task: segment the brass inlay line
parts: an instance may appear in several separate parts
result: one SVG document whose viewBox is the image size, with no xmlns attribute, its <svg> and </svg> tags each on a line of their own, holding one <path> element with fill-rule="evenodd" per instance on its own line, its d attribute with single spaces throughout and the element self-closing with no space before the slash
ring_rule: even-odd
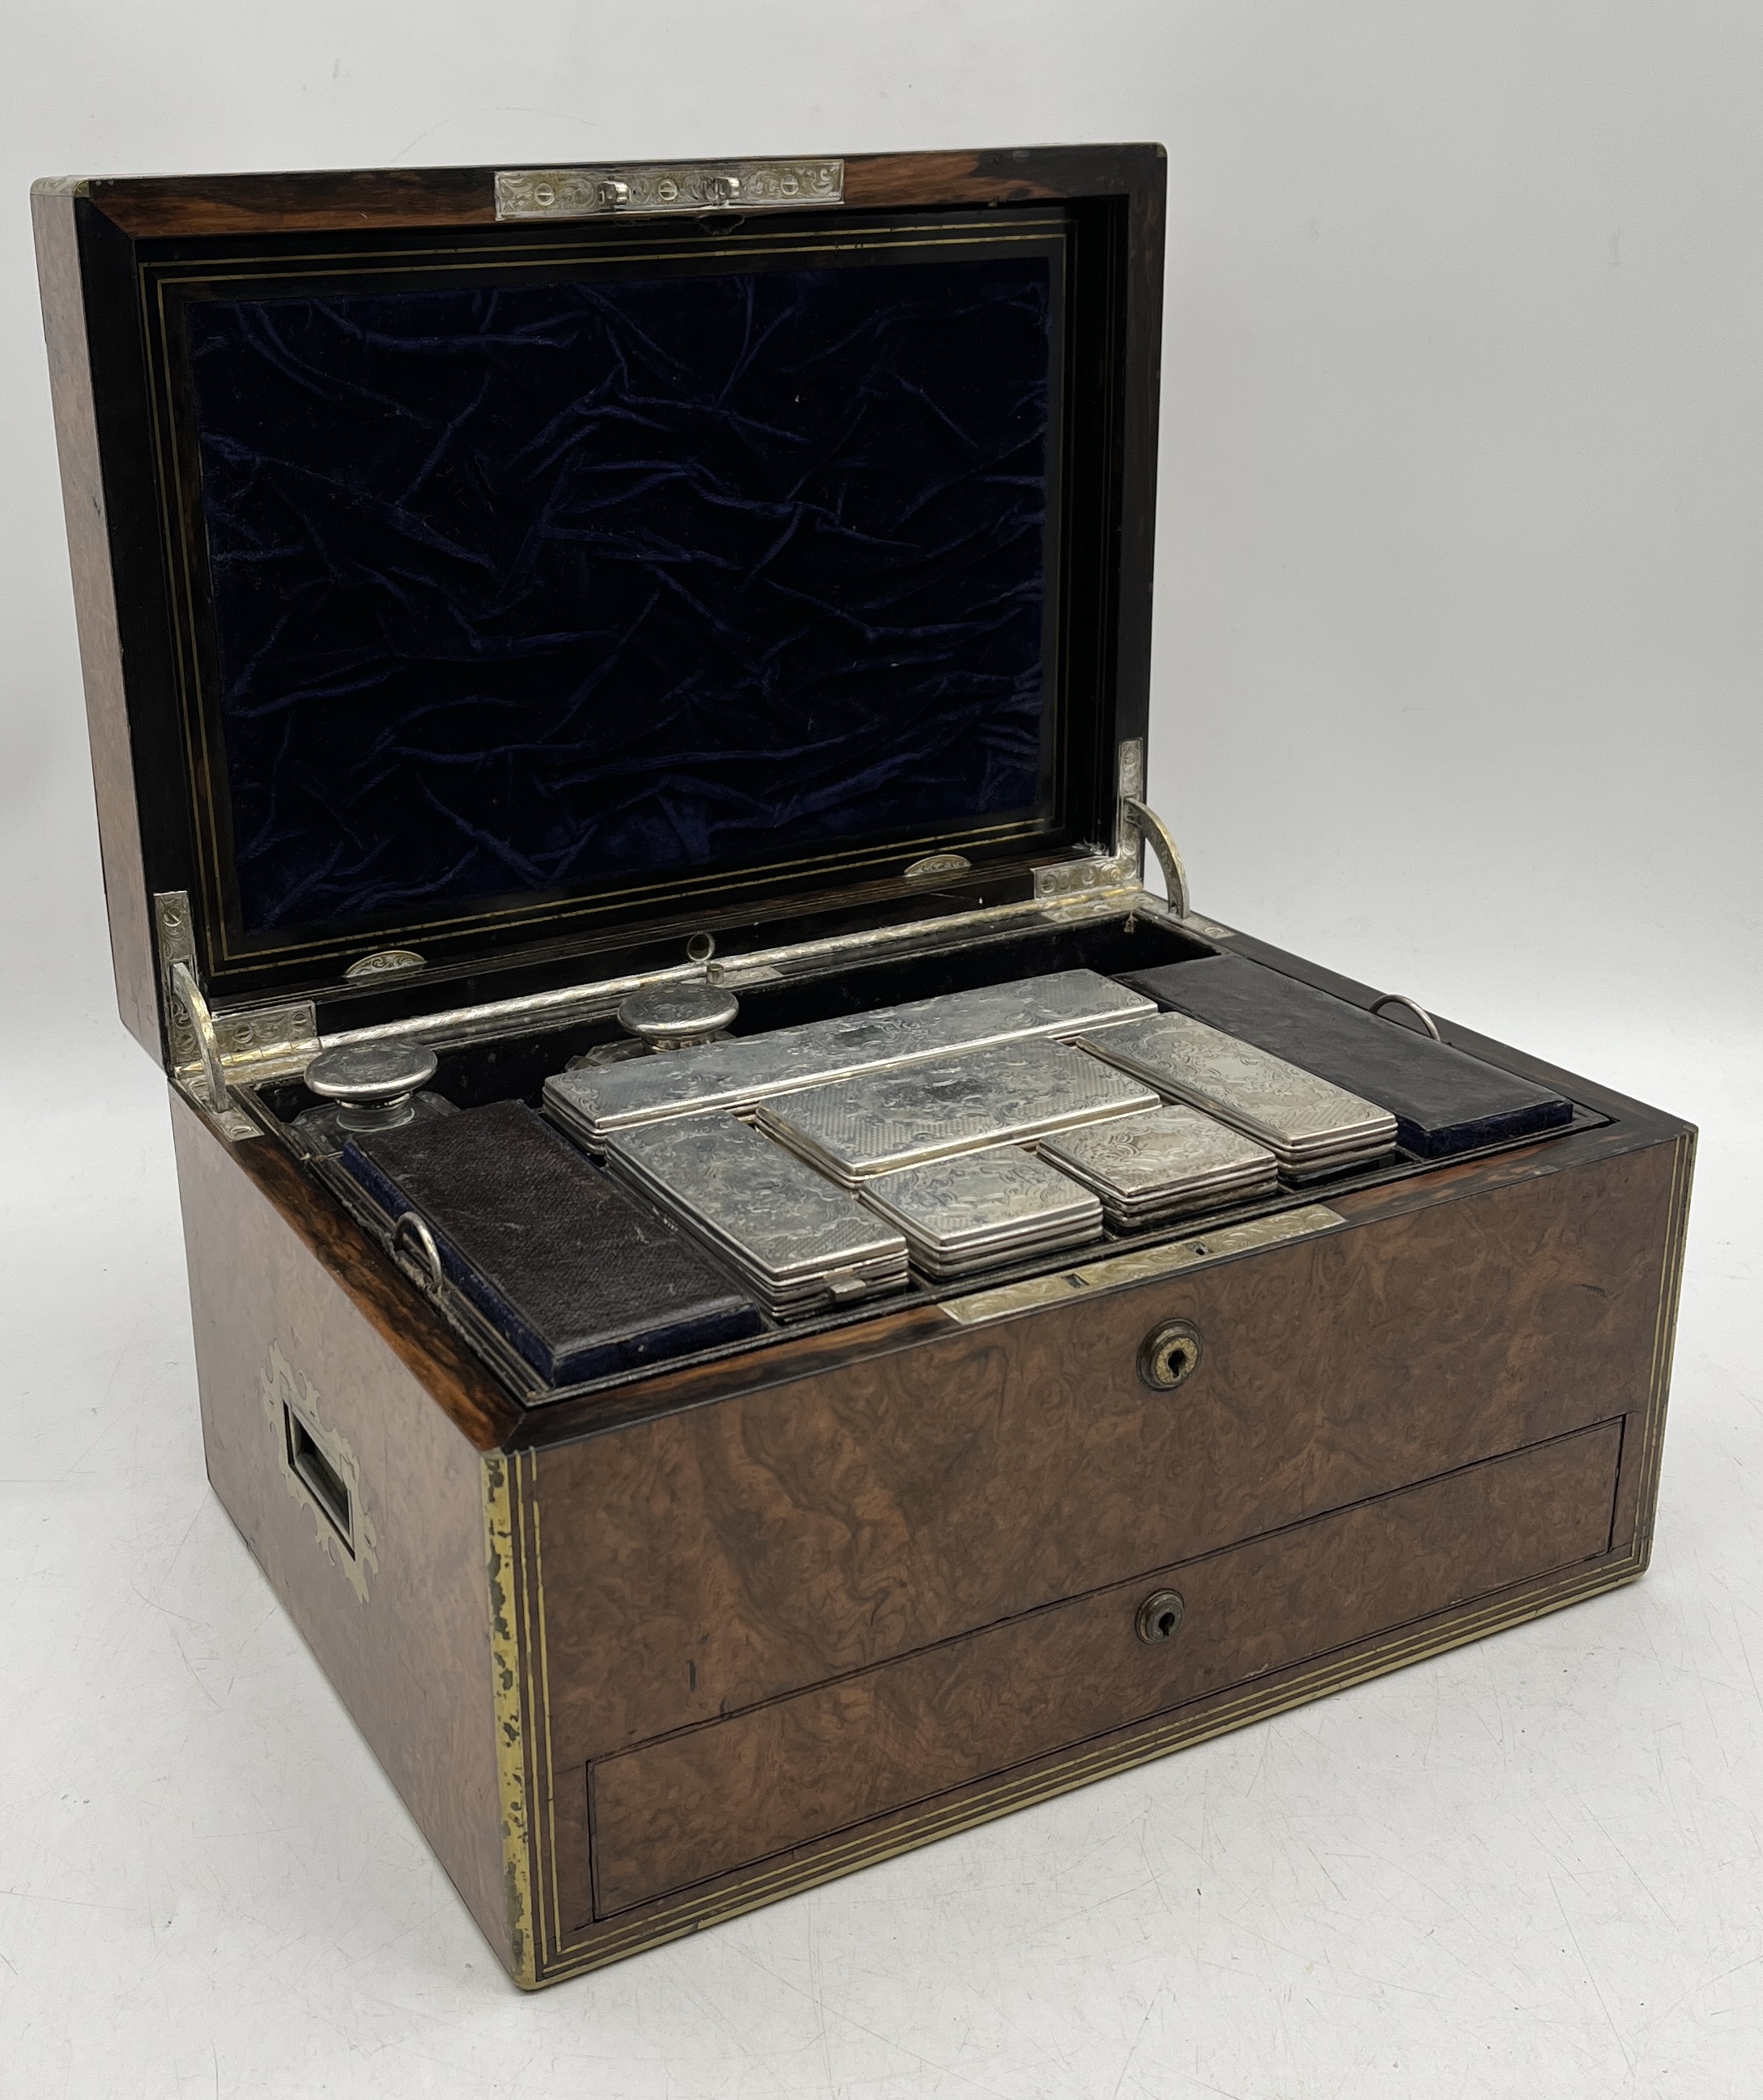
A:
<svg viewBox="0 0 1763 2100">
<path fill-rule="evenodd" d="M 717 245 L 698 245 L 690 229 L 651 228 L 651 238 L 666 244 L 641 249 L 617 236 L 598 236 L 580 227 L 566 240 L 518 240 L 503 233 L 490 245 L 436 243 L 366 250 L 304 250 L 283 259 L 297 266 L 337 262 L 355 266 L 346 275 L 408 274 L 381 266 L 409 260 L 413 269 L 439 258 L 458 258 L 461 267 L 522 255 L 543 263 L 558 260 L 651 260 L 662 256 L 725 256 L 894 245 L 948 245 L 937 236 L 985 246 L 1068 235 L 1068 217 L 1056 210 L 1037 217 L 1012 215 L 1007 227 L 985 227 L 972 215 L 928 220 L 908 230 L 893 232 L 885 224 L 866 228 L 844 223 L 840 231 L 806 229 L 784 235 L 769 228 L 743 232 L 732 227 Z M 246 252 L 217 254 L 187 275 L 174 276 L 165 265 L 167 280 L 180 284 L 205 281 L 218 270 L 266 273 L 267 258 Z M 496 227 L 485 222 L 480 233 L 495 236 Z M 148 262 L 139 266 L 143 276 L 156 266 Z M 897 213 L 901 207 L 878 207 Z"/>
<path fill-rule="evenodd" d="M 538 1977 L 531 1867 L 531 1848 L 523 1723 L 519 1587 L 518 1461 L 494 1454 L 483 1459 L 482 1471 L 494 1721 L 510 1967 L 517 1983 L 531 1988 Z"/>
<path fill-rule="evenodd" d="M 1640 1482 L 1637 1508 L 1636 1551 L 1650 1552 L 1659 1480 L 1687 1238 L 1690 1201 L 1696 1140 L 1693 1131 L 1679 1136 L 1673 1147 L 1665 1251 L 1662 1266 L 1649 1401 L 1643 1430 Z"/>
<path fill-rule="evenodd" d="M 540 1505 L 535 1478 L 529 1483 L 533 1491 L 530 1499 L 533 1564 L 533 1589 L 536 1604 L 537 1639 L 536 1654 L 539 1701 L 545 1723 L 542 1736 L 544 1758 L 542 1798 L 549 1853 L 551 1941 L 553 1947 L 562 1943 L 562 1933 L 560 1904 L 554 1798 L 555 1768 L 552 1758 L 549 1655 L 540 1526 Z M 528 1466 L 536 1473 L 536 1459 L 528 1454 Z"/>
</svg>

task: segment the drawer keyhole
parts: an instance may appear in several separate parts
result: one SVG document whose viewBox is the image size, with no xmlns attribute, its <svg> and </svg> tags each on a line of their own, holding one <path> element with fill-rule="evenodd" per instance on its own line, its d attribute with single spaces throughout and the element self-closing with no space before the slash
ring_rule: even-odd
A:
<svg viewBox="0 0 1763 2100">
<path fill-rule="evenodd" d="M 1153 1330 L 1142 1346 L 1139 1356 L 1139 1371 L 1144 1383 L 1157 1390 L 1171 1390 L 1183 1383 L 1198 1366 L 1203 1349 L 1198 1330 L 1190 1321 L 1179 1320 L 1166 1322 Z"/>
<path fill-rule="evenodd" d="M 1180 1626 L 1185 1610 L 1184 1600 L 1180 1594 L 1170 1589 L 1152 1593 L 1139 1607 L 1135 1624 L 1138 1637 L 1144 1642 L 1153 1644 L 1170 1639 Z"/>
</svg>

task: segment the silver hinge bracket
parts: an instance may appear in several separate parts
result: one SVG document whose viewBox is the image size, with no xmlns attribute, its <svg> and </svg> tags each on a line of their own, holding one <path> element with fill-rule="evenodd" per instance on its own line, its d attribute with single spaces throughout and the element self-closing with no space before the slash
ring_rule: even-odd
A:
<svg viewBox="0 0 1763 2100">
<path fill-rule="evenodd" d="M 498 171 L 495 176 L 496 213 L 498 222 L 549 220 L 840 205 L 843 201 L 844 163 L 840 159 L 729 161 L 709 164 L 671 163 Z"/>
<path fill-rule="evenodd" d="M 1117 847 L 1113 854 L 1045 866 L 1034 870 L 1035 895 L 1053 900 L 1139 890 L 1142 877 L 1143 846 L 1148 844 L 1164 874 L 1170 912 L 1181 920 L 1189 916 L 1189 896 L 1184 867 L 1170 828 L 1144 802 L 1144 757 L 1143 740 L 1131 738 L 1120 743 L 1117 757 Z"/>
<path fill-rule="evenodd" d="M 230 1089 L 236 1083 L 298 1074 L 320 1051 L 315 1009 L 311 1000 L 212 1011 L 198 972 L 187 892 L 156 893 L 154 911 L 168 1056 L 172 1078 L 230 1138 L 256 1135 L 257 1126 L 233 1105 Z"/>
<path fill-rule="evenodd" d="M 1163 873 L 1170 910 L 1176 918 L 1187 919 L 1191 912 L 1186 871 L 1172 833 L 1159 816 L 1137 797 L 1122 797 L 1122 816 L 1144 842 L 1148 845 Z"/>
</svg>

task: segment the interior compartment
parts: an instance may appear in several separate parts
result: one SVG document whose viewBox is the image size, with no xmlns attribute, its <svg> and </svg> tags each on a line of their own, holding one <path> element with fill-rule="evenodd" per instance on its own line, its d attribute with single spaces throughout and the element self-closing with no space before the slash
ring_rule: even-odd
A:
<svg viewBox="0 0 1763 2100">
<path fill-rule="evenodd" d="M 1085 968 L 1115 977 L 1219 952 L 1214 945 L 1154 916 L 1126 915 L 1087 924 L 1016 930 L 929 951 L 853 958 L 740 990 L 741 1010 L 730 1033 L 744 1035 L 1064 969 Z M 612 1014 L 478 1040 L 435 1044 L 440 1062 L 433 1088 L 463 1110 L 513 1100 L 538 1108 L 544 1079 L 594 1047 L 628 1040 Z M 1095 1260 L 1116 1246 L 1148 1246 L 1320 1201 L 1336 1193 L 1427 1171 L 1438 1165 L 1400 1149 L 1376 1163 L 1237 1203 L 1126 1231 L 1110 1224 L 1083 1255 Z M 817 1332 L 872 1318 L 878 1313 L 1058 1270 L 1072 1258 L 1047 1252 L 938 1286 L 915 1269 L 907 1290 L 778 1323 L 768 1317 L 752 1338 L 677 1360 L 681 1364 L 763 1346 L 779 1335 Z M 525 1404 L 540 1405 L 641 1374 L 615 1374 L 585 1384 L 548 1388 L 459 1292 L 441 1301 L 443 1313 Z M 315 1099 L 298 1079 L 250 1088 L 273 1133 L 300 1153 L 305 1149 L 289 1126 Z M 390 1246 L 392 1222 L 333 1161 L 317 1159 L 309 1167 L 383 1245 Z M 1592 1127 L 1608 1118 L 1576 1105 L 1568 1130 Z"/>
<path fill-rule="evenodd" d="M 878 954 L 870 960 L 853 959 L 781 982 L 747 986 L 739 990 L 740 1012 L 729 1034 L 754 1034 L 1062 970 L 1086 967 L 1108 977 L 1217 952 L 1210 943 L 1150 919 L 1124 918 L 1095 925 L 1011 933 L 916 955 Z M 628 1039 L 610 1014 L 453 1046 L 437 1043 L 440 1062 L 434 1088 L 462 1109 L 513 1098 L 537 1107 L 544 1080 L 589 1048 Z M 285 1124 L 315 1100 L 297 1079 L 261 1085 L 258 1098 Z"/>
</svg>

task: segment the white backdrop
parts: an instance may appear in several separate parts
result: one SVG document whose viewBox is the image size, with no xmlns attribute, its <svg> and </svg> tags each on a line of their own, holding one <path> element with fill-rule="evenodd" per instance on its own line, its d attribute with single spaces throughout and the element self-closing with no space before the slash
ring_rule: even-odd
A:
<svg viewBox="0 0 1763 2100">
<path fill-rule="evenodd" d="M 1763 674 L 1763 12 L 1711 0 L 1013 0 L 636 8 L 99 0 L 64 11 L 11 1 L 0 65 L 0 882 L 7 1369 L 0 1404 L 0 2063 L 35 2095 L 1752 2095 L 1763 2076 L 1763 1594 L 1754 1552 L 1763 1414 L 1756 1335 L 1759 684 Z M 1152 797 L 1181 836 L 1200 907 L 1700 1120 L 1703 1149 L 1656 1561 L 1641 1586 L 963 1838 L 533 2001 L 508 1988 L 204 1485 L 162 1092 L 113 1017 L 24 191 L 33 175 L 863 150 L 1127 138 L 1167 144 L 1172 198 Z"/>
</svg>

